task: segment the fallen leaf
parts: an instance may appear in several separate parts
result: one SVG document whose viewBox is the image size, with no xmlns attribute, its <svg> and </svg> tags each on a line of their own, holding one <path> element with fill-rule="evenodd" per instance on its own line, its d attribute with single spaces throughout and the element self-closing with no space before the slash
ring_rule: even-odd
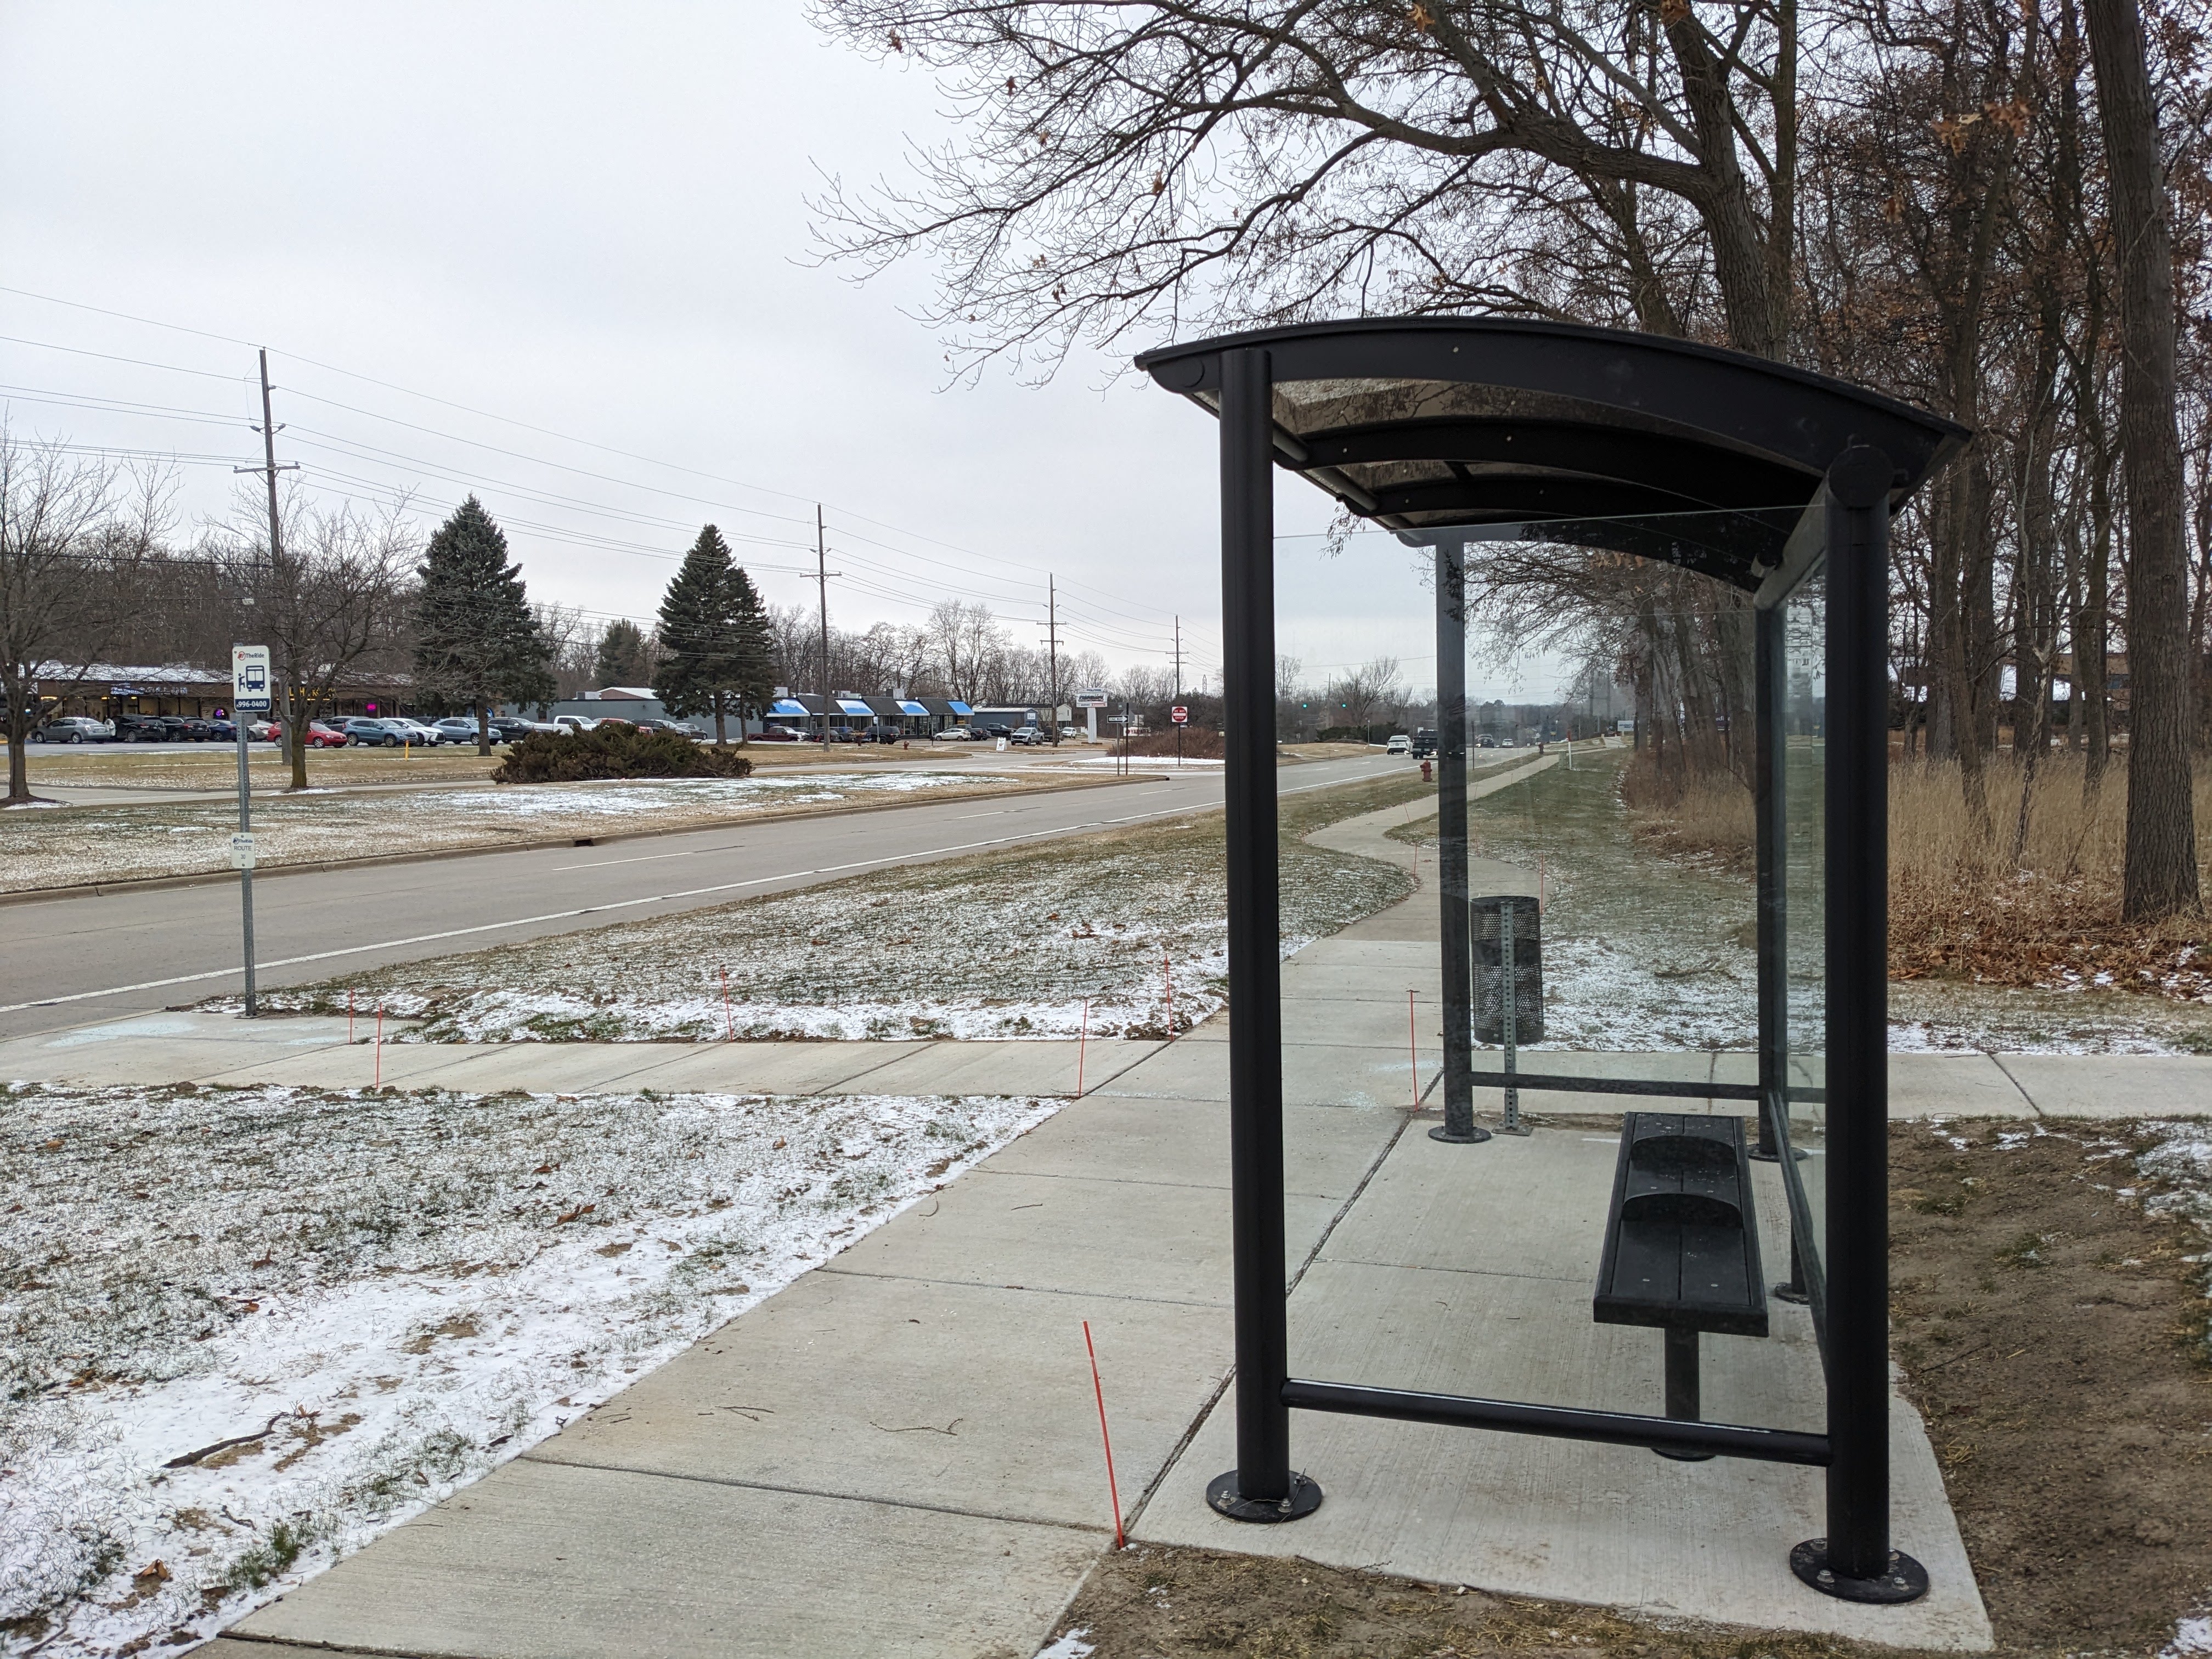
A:
<svg viewBox="0 0 2212 1659">
<path fill-rule="evenodd" d="M 576 1220 L 581 1217 L 593 1212 L 597 1206 L 593 1204 L 586 1204 L 556 1218 L 556 1224 L 564 1224 Z"/>
<path fill-rule="evenodd" d="M 172 1575 L 162 1560 L 156 1559 L 134 1574 L 134 1582 L 145 1589 L 170 1580 Z"/>
</svg>

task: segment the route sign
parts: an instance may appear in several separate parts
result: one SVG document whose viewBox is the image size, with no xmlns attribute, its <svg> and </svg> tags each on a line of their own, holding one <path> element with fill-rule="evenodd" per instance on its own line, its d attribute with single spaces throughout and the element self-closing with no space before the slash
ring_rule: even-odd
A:
<svg viewBox="0 0 2212 1659">
<path fill-rule="evenodd" d="M 1170 720 L 1178 726 L 1188 724 L 1188 707 L 1182 705 L 1174 705 L 1170 710 Z"/>
<path fill-rule="evenodd" d="M 1075 706 L 1083 708 L 1103 708 L 1109 706 L 1109 692 L 1103 689 L 1079 690 L 1075 695 Z"/>
<path fill-rule="evenodd" d="M 264 646 L 239 645 L 234 647 L 234 706 L 237 713 L 266 711 L 270 708 L 270 681 L 271 668 L 270 648 Z"/>
</svg>

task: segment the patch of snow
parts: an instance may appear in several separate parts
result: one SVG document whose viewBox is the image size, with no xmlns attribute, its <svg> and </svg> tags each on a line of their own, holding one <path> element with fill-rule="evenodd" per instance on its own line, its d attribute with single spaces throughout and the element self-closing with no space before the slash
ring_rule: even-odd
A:
<svg viewBox="0 0 2212 1659">
<path fill-rule="evenodd" d="M 2194 1656 L 2212 1655 L 2212 1616 L 2183 1619 L 2178 1621 L 2173 1639 L 2160 1653 L 2158 1659 L 2194 1659 Z"/>
<path fill-rule="evenodd" d="M 1036 1654 L 1034 1659 L 1086 1659 L 1096 1651 L 1096 1645 L 1085 1639 L 1089 1634 L 1087 1627 L 1076 1627 L 1066 1632 Z"/>
<path fill-rule="evenodd" d="M 0 1179 L 20 1202 L 0 1218 L 0 1258 L 12 1266 L 11 1335 L 0 1366 L 0 1613 L 53 1657 L 106 1654 L 137 1639 L 200 1639 L 545 1437 L 1058 1109 L 1042 1099 L 331 1093 L 276 1087 L 230 1091 L 79 1090 L 20 1085 L 0 1094 Z"/>
</svg>

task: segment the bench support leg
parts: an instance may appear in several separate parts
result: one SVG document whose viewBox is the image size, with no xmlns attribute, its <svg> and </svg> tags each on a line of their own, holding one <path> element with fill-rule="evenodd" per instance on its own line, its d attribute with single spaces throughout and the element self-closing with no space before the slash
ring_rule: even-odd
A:
<svg viewBox="0 0 2212 1659">
<path fill-rule="evenodd" d="M 1700 1334 L 1693 1329 L 1668 1328 L 1664 1331 L 1664 1375 L 1665 1416 L 1674 1420 L 1695 1421 L 1700 1419 Z M 1658 1455 L 1677 1461 L 1709 1461 L 1712 1454 L 1659 1450 Z"/>
</svg>

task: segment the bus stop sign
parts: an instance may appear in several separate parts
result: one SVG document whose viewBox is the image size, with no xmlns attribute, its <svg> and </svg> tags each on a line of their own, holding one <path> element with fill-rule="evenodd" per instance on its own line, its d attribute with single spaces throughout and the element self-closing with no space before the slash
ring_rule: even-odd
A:
<svg viewBox="0 0 2212 1659">
<path fill-rule="evenodd" d="M 240 645 L 234 647 L 234 709 L 239 714 L 265 711 L 270 708 L 270 650 L 265 646 Z"/>
</svg>

